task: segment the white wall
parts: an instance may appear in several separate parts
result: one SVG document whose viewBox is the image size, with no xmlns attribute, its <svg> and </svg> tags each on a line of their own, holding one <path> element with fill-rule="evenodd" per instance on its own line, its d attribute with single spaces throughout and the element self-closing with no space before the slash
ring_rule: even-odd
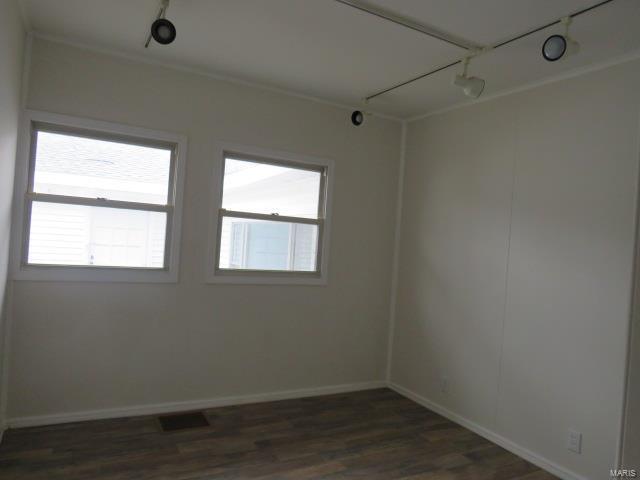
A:
<svg viewBox="0 0 640 480">
<path fill-rule="evenodd" d="M 14 282 L 9 418 L 202 399 L 383 380 L 388 321 L 392 244 L 400 139 L 400 124 L 371 116 L 364 127 L 352 128 L 347 110 L 311 101 L 219 81 L 212 78 L 108 56 L 37 39 L 33 44 L 28 102 L 30 108 L 188 134 L 189 146 L 183 224 L 180 278 L 179 284 L 92 284 L 49 282 Z M 217 140 L 335 159 L 336 165 L 329 284 L 325 287 L 206 285 L 204 279 L 212 163 Z"/>
<path fill-rule="evenodd" d="M 34 41 L 28 107 L 188 134 L 189 146 L 180 282 L 174 285 L 14 282 L 9 417 L 16 418 L 382 380 L 388 315 L 391 254 L 400 135 L 399 124 L 371 117 L 363 128 L 352 128 L 346 111 L 327 105 L 38 40 Z M 640 62 L 636 61 L 431 117 L 409 124 L 404 189 L 398 300 L 390 380 L 586 479 L 605 478 L 614 462 L 618 438 L 630 297 L 636 197 Z M 211 159 L 218 140 L 333 158 L 337 164 L 329 286 L 325 287 L 231 286 L 203 284 Z M 566 429 L 575 428 L 585 434 L 581 456 L 565 450 Z M 442 376 L 447 378 L 448 394 L 440 392 Z"/>
<path fill-rule="evenodd" d="M 0 430 L 4 422 L 5 401 L 4 388 L 5 382 L 4 373 L 5 344 L 4 340 L 6 324 L 5 316 L 7 275 L 11 221 L 11 211 L 16 145 L 20 109 L 22 68 L 25 35 L 17 0 L 0 0 Z"/>
<path fill-rule="evenodd" d="M 397 307 L 391 381 L 578 476 L 594 480 L 606 478 L 615 463 L 622 405 L 626 340 L 629 318 L 638 168 L 640 61 L 635 61 L 412 122 L 408 130 Z M 579 455 L 568 451 L 565 445 L 568 428 L 583 432 L 583 452 Z M 441 377 L 448 378 L 448 394 L 441 391 Z"/>
</svg>

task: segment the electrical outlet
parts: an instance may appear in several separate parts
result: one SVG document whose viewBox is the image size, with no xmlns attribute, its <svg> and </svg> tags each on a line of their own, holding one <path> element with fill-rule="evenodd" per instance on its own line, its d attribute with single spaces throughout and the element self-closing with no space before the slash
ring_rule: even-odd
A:
<svg viewBox="0 0 640 480">
<path fill-rule="evenodd" d="M 450 393 L 449 392 L 449 388 L 448 379 L 446 376 L 442 376 L 440 380 L 440 389 L 441 393 L 446 394 Z"/>
<path fill-rule="evenodd" d="M 569 429 L 567 439 L 567 449 L 573 452 L 577 453 L 581 453 L 582 435 L 581 433 L 573 429 Z"/>
</svg>

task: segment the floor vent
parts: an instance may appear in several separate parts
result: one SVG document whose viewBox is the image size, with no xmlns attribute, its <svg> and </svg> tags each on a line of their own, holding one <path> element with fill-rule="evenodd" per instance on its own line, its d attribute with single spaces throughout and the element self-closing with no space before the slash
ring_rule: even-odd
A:
<svg viewBox="0 0 640 480">
<path fill-rule="evenodd" d="M 200 428 L 209 426 L 208 420 L 202 412 L 192 412 L 188 413 L 182 413 L 165 415 L 158 417 L 159 422 L 163 431 L 168 432 L 189 429 Z"/>
</svg>

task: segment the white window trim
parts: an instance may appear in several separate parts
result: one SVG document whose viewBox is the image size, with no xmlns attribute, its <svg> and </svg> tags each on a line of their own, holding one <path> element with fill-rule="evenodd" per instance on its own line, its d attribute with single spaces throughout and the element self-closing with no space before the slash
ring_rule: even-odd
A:
<svg viewBox="0 0 640 480">
<path fill-rule="evenodd" d="M 183 196 L 187 147 L 187 138 L 183 135 L 70 116 L 31 110 L 25 110 L 21 121 L 15 177 L 11 263 L 12 279 L 20 281 L 58 281 L 103 282 L 159 283 L 174 283 L 178 281 Z M 31 152 L 31 143 L 32 127 L 34 123 L 41 123 L 74 129 L 81 129 L 154 141 L 158 141 L 177 145 L 174 172 L 174 199 L 172 220 L 167 222 L 169 246 L 165 268 L 159 269 L 120 267 L 45 265 L 28 265 L 23 260 L 23 254 L 27 241 L 25 237 L 26 225 L 26 210 Z"/>
<path fill-rule="evenodd" d="M 327 285 L 328 276 L 333 190 L 335 175 L 335 164 L 332 160 L 293 153 L 231 143 L 221 142 L 216 145 L 213 164 L 210 209 L 209 237 L 206 261 L 206 283 L 266 285 Z M 321 221 L 323 231 L 319 243 L 317 253 L 319 260 L 319 273 L 268 271 L 229 271 L 216 268 L 218 263 L 218 248 L 220 241 L 220 232 L 221 219 L 219 213 L 222 205 L 223 177 L 223 170 L 224 160 L 227 153 L 236 154 L 240 159 L 244 156 L 284 163 L 307 165 L 324 168 L 327 175 L 325 181 L 325 217 Z M 289 217 L 278 217 L 285 220 Z M 300 221 L 294 217 L 293 221 Z"/>
</svg>

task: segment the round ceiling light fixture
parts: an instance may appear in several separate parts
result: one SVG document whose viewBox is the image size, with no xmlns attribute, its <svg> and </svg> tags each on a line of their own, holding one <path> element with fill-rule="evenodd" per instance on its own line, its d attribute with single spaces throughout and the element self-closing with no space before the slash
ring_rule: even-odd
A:
<svg viewBox="0 0 640 480">
<path fill-rule="evenodd" d="M 566 56 L 572 55 L 578 52 L 580 47 L 579 43 L 572 39 L 569 34 L 569 26 L 571 23 L 571 17 L 562 17 L 561 22 L 565 27 L 565 35 L 556 34 L 549 36 L 542 45 L 542 54 L 544 59 L 550 62 L 554 62 L 559 60 Z"/>
<path fill-rule="evenodd" d="M 152 38 L 161 45 L 167 45 L 173 42 L 176 38 L 176 27 L 172 22 L 166 19 L 166 13 L 168 9 L 170 0 L 161 0 L 160 4 L 160 8 L 156 18 L 152 24 L 145 43 L 145 48 L 148 48 Z"/>
<path fill-rule="evenodd" d="M 453 81 L 454 85 L 461 87 L 465 95 L 476 100 L 482 93 L 485 87 L 485 80 L 477 77 L 468 77 L 467 72 L 468 66 L 470 61 L 470 57 L 465 57 L 462 62 L 463 64 L 463 73 L 456 75 Z"/>
<path fill-rule="evenodd" d="M 351 117 L 351 121 L 354 126 L 360 126 L 364 121 L 364 113 L 361 111 L 357 110 L 352 112 Z"/>
<path fill-rule="evenodd" d="M 567 47 L 567 42 L 565 37 L 561 35 L 556 34 L 547 38 L 544 43 L 542 49 L 542 54 L 545 60 L 552 62 L 560 59 L 565 54 Z"/>
<path fill-rule="evenodd" d="M 154 40 L 160 44 L 167 45 L 171 43 L 175 40 L 176 36 L 176 29 L 173 23 L 165 18 L 159 18 L 154 21 L 151 27 L 151 34 Z"/>
</svg>

